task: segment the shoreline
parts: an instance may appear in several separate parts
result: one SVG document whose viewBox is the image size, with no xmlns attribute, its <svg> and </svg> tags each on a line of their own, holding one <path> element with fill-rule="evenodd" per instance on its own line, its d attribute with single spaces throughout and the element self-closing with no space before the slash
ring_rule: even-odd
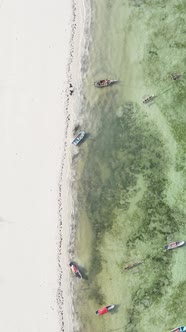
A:
<svg viewBox="0 0 186 332">
<path fill-rule="evenodd" d="M 72 163 L 72 157 L 77 154 L 72 150 L 71 145 L 74 129 L 76 126 L 80 126 L 81 122 L 80 110 L 81 104 L 82 64 L 83 47 L 86 42 L 86 35 L 83 39 L 83 35 L 88 23 L 88 8 L 86 8 L 89 4 L 85 5 L 85 1 L 82 2 L 78 0 L 76 1 L 72 0 L 71 35 L 69 45 L 69 52 L 70 56 L 68 61 L 66 74 L 67 78 L 67 81 L 65 89 L 65 100 L 64 104 L 65 114 L 65 135 L 63 155 L 58 183 L 58 191 L 59 195 L 58 202 L 58 214 L 59 218 L 58 233 L 58 272 L 58 287 L 57 294 L 58 312 L 61 327 L 60 331 L 70 332 L 79 330 L 79 327 L 73 304 L 74 296 L 74 284 L 69 267 L 69 261 L 72 257 L 74 252 L 75 224 L 74 215 L 74 210 L 72 194 L 72 184 L 75 173 Z M 69 88 L 71 83 L 73 87 L 73 93 L 71 96 Z"/>
</svg>

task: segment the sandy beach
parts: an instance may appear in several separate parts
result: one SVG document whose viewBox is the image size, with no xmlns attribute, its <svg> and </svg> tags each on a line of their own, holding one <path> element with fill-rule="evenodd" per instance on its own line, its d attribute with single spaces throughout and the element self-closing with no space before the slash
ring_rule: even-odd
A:
<svg viewBox="0 0 186 332">
<path fill-rule="evenodd" d="M 1 264 L 0 273 L 0 309 L 1 313 L 0 330 L 8 332 L 12 331 L 19 332 L 25 331 L 30 332 L 72 330 L 70 313 L 71 307 L 71 301 L 69 297 L 69 286 L 64 284 L 69 280 L 67 246 L 69 242 L 70 220 L 64 219 L 71 215 L 69 201 L 70 193 L 68 186 L 70 178 L 70 171 L 69 166 L 71 150 L 70 142 L 72 134 L 68 125 L 74 101 L 70 102 L 67 90 L 69 82 L 72 78 L 71 74 L 75 33 L 76 27 L 76 5 L 70 1 L 60 1 L 42 0 L 29 2 L 21 0 L 16 2 L 9 0 L 0 2 L 0 43 L 1 47 L 0 76 L 0 144 L 1 158 L 0 187 L 0 260 Z M 69 51 L 71 56 L 69 61 Z"/>
</svg>

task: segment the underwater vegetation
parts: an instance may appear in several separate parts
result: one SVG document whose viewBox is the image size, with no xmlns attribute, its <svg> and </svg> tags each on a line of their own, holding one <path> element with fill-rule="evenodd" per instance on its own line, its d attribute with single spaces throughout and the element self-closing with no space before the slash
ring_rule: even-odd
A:
<svg viewBox="0 0 186 332">
<path fill-rule="evenodd" d="M 130 109 L 125 103 L 122 107 L 123 113 L 119 117 L 112 117 L 102 120 L 103 125 L 96 139 L 92 144 L 86 163 L 81 181 L 85 197 L 85 207 L 94 235 L 94 244 L 90 267 L 90 278 L 95 278 L 96 274 L 100 273 L 102 269 L 102 255 L 99 250 L 102 241 L 105 233 L 112 231 L 113 224 L 117 224 L 117 210 L 128 211 L 130 208 L 130 202 L 136 195 L 137 189 L 136 187 L 139 176 L 143 177 L 145 187 L 143 195 L 136 205 L 140 219 L 134 230 L 131 230 L 130 235 L 127 240 L 126 245 L 129 250 L 134 249 L 139 241 L 147 242 L 156 237 L 159 232 L 166 243 L 167 236 L 172 234 L 177 230 L 183 216 L 168 206 L 165 195 L 167 183 L 167 165 L 169 165 L 169 157 L 160 134 L 158 136 L 156 128 L 149 124 L 147 119 L 140 113 L 137 105 L 130 105 Z M 167 272 L 159 268 L 162 264 L 168 264 L 163 254 L 153 258 L 152 262 L 158 264 L 158 268 L 161 273 L 159 281 L 153 284 L 153 291 L 147 288 L 145 292 L 152 299 L 161 295 L 161 290 L 164 286 L 163 278 Z M 105 166 L 107 176 L 103 177 Z M 112 126 L 112 132 L 106 129 Z M 94 156 L 94 162 L 92 162 L 91 154 Z M 142 296 L 138 297 L 139 302 Z M 107 150 L 105 142 L 107 142 Z"/>
<path fill-rule="evenodd" d="M 186 123 L 185 102 L 186 77 L 184 70 L 186 59 L 183 49 L 185 45 L 184 17 L 183 12 L 186 7 L 184 1 L 167 1 L 133 0 L 129 4 L 133 14 L 129 19 L 131 37 L 133 25 L 137 24 L 143 27 L 146 39 L 143 48 L 143 59 L 141 63 L 143 74 L 143 84 L 157 96 L 154 104 L 144 109 L 141 104 L 135 101 L 127 101 L 119 84 L 112 89 L 97 93 L 95 100 L 88 96 L 88 88 L 84 90 L 87 94 L 86 109 L 90 109 L 91 128 L 94 133 L 94 139 L 90 140 L 84 148 L 78 183 L 79 190 L 77 200 L 85 212 L 92 232 L 91 251 L 89 262 L 86 295 L 89 301 L 101 305 L 108 301 L 107 295 L 109 292 L 109 299 L 120 293 L 118 302 L 121 306 L 118 310 L 118 316 L 113 314 L 112 327 L 120 327 L 127 332 L 136 330 L 149 331 L 169 331 L 184 318 L 181 307 L 186 299 L 186 282 L 183 277 L 175 286 L 173 280 L 173 267 L 178 264 L 179 274 L 185 275 L 184 265 L 177 262 L 177 253 L 184 252 L 185 248 L 166 254 L 163 249 L 164 244 L 178 237 L 186 235 L 185 185 L 186 169 L 185 157 L 186 147 L 185 127 Z M 100 330 L 111 331 L 111 326 L 103 320 L 96 323 L 90 319 L 88 331 L 96 326 Z M 123 273 L 123 266 L 129 261 L 144 261 L 141 265 L 132 271 Z M 117 44 L 122 54 L 127 39 L 122 37 Z M 176 72 L 181 74 L 180 80 L 172 81 L 169 75 Z M 117 4 L 107 1 L 107 11 L 114 11 Z M 100 45 L 98 58 L 100 59 L 101 49 L 105 46 L 103 41 Z M 122 25 L 118 23 L 116 30 L 118 34 Z M 111 39 L 111 35 L 105 36 L 105 40 Z M 126 6 L 127 1 L 119 1 Z M 134 81 L 133 89 L 137 88 Z M 90 68 L 89 79 L 92 73 Z"/>
</svg>

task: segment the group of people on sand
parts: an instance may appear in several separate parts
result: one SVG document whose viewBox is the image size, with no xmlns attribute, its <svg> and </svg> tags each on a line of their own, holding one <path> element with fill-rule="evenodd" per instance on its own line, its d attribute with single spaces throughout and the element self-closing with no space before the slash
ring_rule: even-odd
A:
<svg viewBox="0 0 186 332">
<path fill-rule="evenodd" d="M 69 87 L 69 91 L 70 95 L 72 95 L 74 91 L 73 86 L 70 82 Z"/>
</svg>

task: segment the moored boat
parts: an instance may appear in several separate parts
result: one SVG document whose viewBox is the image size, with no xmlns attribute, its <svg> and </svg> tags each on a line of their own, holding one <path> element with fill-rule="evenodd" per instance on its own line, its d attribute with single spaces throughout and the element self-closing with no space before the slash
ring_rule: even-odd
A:
<svg viewBox="0 0 186 332">
<path fill-rule="evenodd" d="M 113 84 L 119 81 L 117 80 L 103 79 L 105 80 L 102 80 L 94 82 L 94 86 L 100 88 L 108 86 Z"/>
<path fill-rule="evenodd" d="M 86 134 L 85 131 L 81 130 L 78 134 L 74 139 L 72 142 L 72 144 L 76 146 L 82 142 L 85 137 Z"/>
<path fill-rule="evenodd" d="M 186 326 L 180 326 L 182 327 L 178 327 L 170 331 L 171 332 L 185 332 L 186 330 Z"/>
<path fill-rule="evenodd" d="M 70 262 L 69 265 L 71 270 L 76 277 L 82 279 L 82 275 L 77 266 L 72 262 Z"/>
<path fill-rule="evenodd" d="M 146 104 L 150 102 L 151 101 L 153 101 L 156 96 L 154 95 L 150 95 L 152 96 L 149 96 L 145 98 L 144 97 L 143 103 Z"/>
<path fill-rule="evenodd" d="M 175 241 L 177 242 L 172 242 L 168 244 L 167 244 L 163 247 L 167 250 L 169 250 L 177 248 L 183 246 L 185 243 L 185 241 Z"/>
<path fill-rule="evenodd" d="M 115 305 L 112 304 L 101 308 L 96 311 L 96 315 L 102 315 L 113 309 L 114 309 Z"/>
<path fill-rule="evenodd" d="M 126 271 L 138 266 L 139 265 L 143 263 L 142 260 L 141 262 L 137 262 L 129 265 L 125 267 L 124 266 L 124 271 Z"/>
</svg>

